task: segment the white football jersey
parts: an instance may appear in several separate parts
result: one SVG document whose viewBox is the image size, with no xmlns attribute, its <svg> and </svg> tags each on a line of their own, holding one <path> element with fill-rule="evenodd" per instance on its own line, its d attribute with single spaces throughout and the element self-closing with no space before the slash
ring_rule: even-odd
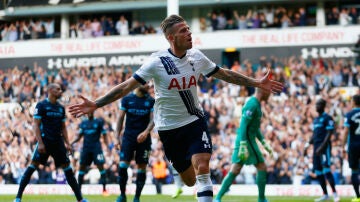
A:
<svg viewBox="0 0 360 202">
<path fill-rule="evenodd" d="M 169 49 L 153 53 L 148 61 L 144 64 L 135 72 L 134 77 L 136 80 L 143 84 L 153 79 L 155 94 L 154 117 L 155 126 L 157 130 L 168 130 L 181 127 L 205 116 L 203 110 L 199 102 L 197 94 L 197 84 L 200 74 L 207 76 L 211 75 L 219 70 L 215 63 L 211 61 L 198 49 L 191 49 L 187 51 L 186 55 L 181 58 L 174 56 Z"/>
</svg>

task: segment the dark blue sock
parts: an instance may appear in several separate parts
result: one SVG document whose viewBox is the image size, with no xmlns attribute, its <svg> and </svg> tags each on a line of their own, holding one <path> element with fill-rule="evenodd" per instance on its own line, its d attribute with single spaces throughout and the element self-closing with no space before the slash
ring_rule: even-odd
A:
<svg viewBox="0 0 360 202">
<path fill-rule="evenodd" d="M 328 181 L 333 193 L 336 193 L 335 182 L 334 178 L 331 172 L 327 172 L 325 175 L 327 180 Z"/>
<path fill-rule="evenodd" d="M 78 184 L 75 178 L 72 168 L 69 165 L 68 167 L 63 169 L 66 177 L 67 183 L 69 184 L 73 191 L 78 201 L 82 200 L 83 198 Z"/>
<path fill-rule="evenodd" d="M 318 176 L 317 174 L 317 178 L 323 191 L 324 195 L 328 195 L 327 189 L 326 186 L 325 176 L 323 174 L 319 174 Z"/>
<path fill-rule="evenodd" d="M 120 194 L 122 195 L 126 195 L 126 186 L 128 178 L 127 170 L 129 165 L 126 164 L 121 162 L 119 168 L 119 178 Z"/>
<path fill-rule="evenodd" d="M 106 191 L 106 170 L 102 170 L 100 171 L 101 179 L 100 177 L 100 182 L 103 186 L 103 191 Z"/>
<path fill-rule="evenodd" d="M 136 184 L 136 190 L 135 197 L 139 198 L 143 189 L 144 185 L 145 185 L 146 177 L 146 172 L 145 170 L 141 170 L 139 169 L 137 173 Z"/>
<path fill-rule="evenodd" d="M 81 190 L 82 185 L 84 181 L 84 177 L 85 173 L 84 171 L 79 171 L 78 177 L 78 181 L 79 189 Z"/>
<path fill-rule="evenodd" d="M 351 180 L 352 184 L 356 194 L 357 198 L 360 198 L 359 189 L 359 177 L 358 179 L 359 175 L 358 177 L 359 173 L 356 171 L 352 171 Z"/>
<path fill-rule="evenodd" d="M 33 173 L 36 169 L 37 168 L 33 165 L 30 165 L 26 170 L 23 175 L 20 182 L 19 188 L 17 193 L 16 198 L 22 198 L 23 193 L 25 189 L 28 184 Z"/>
</svg>

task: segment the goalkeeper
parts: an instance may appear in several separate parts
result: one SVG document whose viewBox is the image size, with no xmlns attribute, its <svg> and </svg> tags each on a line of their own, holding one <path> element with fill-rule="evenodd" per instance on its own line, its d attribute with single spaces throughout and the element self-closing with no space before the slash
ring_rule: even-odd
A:
<svg viewBox="0 0 360 202">
<path fill-rule="evenodd" d="M 256 138 L 260 141 L 269 154 L 272 156 L 273 151 L 269 144 L 265 142 L 264 138 L 260 131 L 260 123 L 262 115 L 261 106 L 261 101 L 267 102 L 270 95 L 270 93 L 258 88 L 255 93 L 255 95 L 249 98 L 246 102 L 242 110 L 242 116 L 240 122 L 240 126 L 237 132 L 237 138 L 236 138 L 234 151 L 232 155 L 232 164 L 230 170 L 222 182 L 221 187 L 218 194 L 213 202 L 221 202 L 221 199 L 228 190 L 235 178 L 240 172 L 244 164 L 247 165 L 255 165 L 257 169 L 256 181 L 258 188 L 258 202 L 267 202 L 265 196 L 266 174 L 266 167 L 263 156 L 256 142 Z"/>
</svg>

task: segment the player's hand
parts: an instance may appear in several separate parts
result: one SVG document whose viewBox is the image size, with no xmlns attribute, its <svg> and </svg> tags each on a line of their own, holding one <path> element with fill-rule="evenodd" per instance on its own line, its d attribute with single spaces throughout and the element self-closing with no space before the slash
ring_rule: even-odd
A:
<svg viewBox="0 0 360 202">
<path fill-rule="evenodd" d="M 40 142 L 39 141 L 38 148 L 37 149 L 39 153 L 46 153 L 46 151 L 44 143 Z"/>
<path fill-rule="evenodd" d="M 97 109 L 96 103 L 95 102 L 90 100 L 86 98 L 81 95 L 78 96 L 84 101 L 82 103 L 76 104 L 69 106 L 69 112 L 73 117 L 77 118 L 87 114 L 91 113 Z"/>
<path fill-rule="evenodd" d="M 66 148 L 70 155 L 71 153 L 72 155 L 73 151 L 72 146 L 70 144 L 66 143 L 65 142 L 65 146 Z"/>
<path fill-rule="evenodd" d="M 315 153 L 318 157 L 319 156 L 323 153 L 323 148 L 320 147 L 316 149 Z"/>
<path fill-rule="evenodd" d="M 144 142 L 146 139 L 148 135 L 149 134 L 145 131 L 144 131 L 138 135 L 137 138 L 137 142 L 140 143 Z"/>
<path fill-rule="evenodd" d="M 115 145 L 116 150 L 120 151 L 121 149 L 122 141 L 122 137 L 119 137 L 117 143 Z"/>
<path fill-rule="evenodd" d="M 247 159 L 249 156 L 249 154 L 247 146 L 247 142 L 246 141 L 242 141 L 241 140 L 240 145 L 238 156 L 239 157 L 241 161 L 243 161 L 247 160 Z"/>
<path fill-rule="evenodd" d="M 304 146 L 304 148 L 303 155 L 306 156 L 307 156 L 308 148 L 309 148 L 311 143 L 310 142 L 306 142 Z"/>
<path fill-rule="evenodd" d="M 261 142 L 265 149 L 267 151 L 271 158 L 273 158 L 273 153 L 274 153 L 272 148 L 269 143 L 264 140 L 261 141 Z"/>
<path fill-rule="evenodd" d="M 285 85 L 277 81 L 272 80 L 271 78 L 272 74 L 270 68 L 267 68 L 266 73 L 264 77 L 260 79 L 260 85 L 259 87 L 265 90 L 270 91 L 273 93 L 279 93 L 283 90 L 284 86 Z"/>
</svg>

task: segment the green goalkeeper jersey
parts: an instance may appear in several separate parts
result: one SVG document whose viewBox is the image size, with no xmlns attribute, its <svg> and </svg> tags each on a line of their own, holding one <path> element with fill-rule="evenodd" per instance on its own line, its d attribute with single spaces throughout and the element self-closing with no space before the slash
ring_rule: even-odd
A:
<svg viewBox="0 0 360 202">
<path fill-rule="evenodd" d="M 255 97 L 253 96 L 248 99 L 243 107 L 242 112 L 241 120 L 240 121 L 240 125 L 237 131 L 237 135 L 233 154 L 232 159 L 233 163 L 248 164 L 246 165 L 252 164 L 256 164 L 264 162 L 264 158 L 256 142 L 256 138 L 262 141 L 264 137 L 263 136 L 260 131 L 260 125 L 262 114 L 260 101 Z M 247 147 L 249 152 L 249 156 L 246 161 L 241 161 L 238 156 L 240 141 L 247 141 Z"/>
</svg>

